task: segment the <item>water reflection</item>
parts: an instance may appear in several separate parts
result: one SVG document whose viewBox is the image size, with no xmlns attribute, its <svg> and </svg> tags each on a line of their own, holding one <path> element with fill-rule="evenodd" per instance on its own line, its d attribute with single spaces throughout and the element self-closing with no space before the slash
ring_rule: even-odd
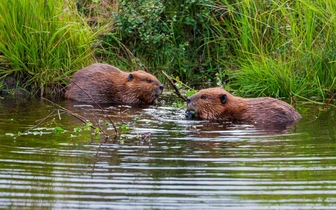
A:
<svg viewBox="0 0 336 210">
<path fill-rule="evenodd" d="M 106 142 L 101 136 L 94 135 L 92 131 L 75 132 L 73 128 L 81 126 L 81 122 L 67 115 L 62 115 L 60 120 L 57 115 L 38 126 L 44 132 L 39 135 L 28 135 L 16 137 L 4 134 L 9 133 L 15 134 L 32 126 L 56 108 L 43 101 L 14 101 L 1 101 L 0 122 L 0 207 L 8 209 L 28 208 L 33 209 L 98 209 L 102 208 L 111 209 L 224 209 L 333 209 L 335 205 L 336 191 L 335 169 L 336 126 L 335 109 L 321 110 L 317 107 L 302 106 L 299 110 L 303 117 L 296 126 L 292 127 L 285 132 L 271 132 L 261 129 L 257 129 L 250 125 L 190 120 L 184 120 L 184 110 L 161 106 L 129 107 L 107 106 L 105 108 L 119 127 L 123 124 L 127 125 L 128 130 L 117 139 Z M 85 106 L 74 107 L 72 103 L 61 101 L 59 103 L 75 112 L 95 121 L 105 117 L 98 109 Z M 52 130 L 56 125 L 66 129 L 65 133 L 56 133 Z M 137 134 L 151 133 L 149 139 L 140 139 Z"/>
</svg>

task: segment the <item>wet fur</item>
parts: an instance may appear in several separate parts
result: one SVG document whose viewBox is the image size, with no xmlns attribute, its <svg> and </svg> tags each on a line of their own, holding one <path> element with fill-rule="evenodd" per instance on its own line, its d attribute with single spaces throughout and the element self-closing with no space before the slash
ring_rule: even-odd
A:
<svg viewBox="0 0 336 210">
<path fill-rule="evenodd" d="M 202 119 L 222 120 L 233 121 L 239 121 L 257 123 L 264 123 L 291 124 L 297 122 L 301 117 L 299 113 L 290 105 L 277 99 L 268 97 L 256 98 L 243 98 L 234 96 L 221 88 L 210 88 L 201 90 L 197 93 L 187 99 L 187 112 L 195 111 L 196 116 Z"/>
<path fill-rule="evenodd" d="M 98 103 L 130 104 L 152 104 L 162 94 L 163 86 L 158 79 L 154 76 L 141 70 L 130 72 L 124 72 L 117 68 L 110 65 L 97 63 L 84 68 L 74 74 L 71 82 L 68 86 L 65 94 L 65 98 L 81 102 L 93 103 L 90 97 L 84 92 L 86 92 Z"/>
</svg>

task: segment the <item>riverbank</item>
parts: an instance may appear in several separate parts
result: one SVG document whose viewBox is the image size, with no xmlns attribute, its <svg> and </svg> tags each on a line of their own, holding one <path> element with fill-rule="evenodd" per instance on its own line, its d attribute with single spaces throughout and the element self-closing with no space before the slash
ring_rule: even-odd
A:
<svg viewBox="0 0 336 210">
<path fill-rule="evenodd" d="M 207 86 L 222 86 L 239 96 L 270 96 L 280 98 L 284 97 L 293 99 L 304 98 L 323 100 L 332 97 L 336 90 L 336 16 L 336 3 L 331 0 L 320 2 L 305 0 L 292 2 L 248 0 L 232 3 L 225 0 L 211 0 L 162 2 L 157 0 L 107 2 L 103 1 L 88 3 L 82 0 L 64 2 L 56 0 L 46 3 L 41 0 L 32 3 L 26 0 L 18 2 L 5 2 L 0 7 L 1 12 L 0 27 L 0 78 L 0 90 L 5 91 L 6 86 L 3 79 L 9 76 L 16 78 L 16 87 L 33 95 L 61 95 L 72 74 L 84 66 L 98 61 L 108 63 L 125 70 L 143 69 L 152 73 L 165 83 L 165 77 L 161 74 L 162 70 L 182 82 L 197 89 Z"/>
</svg>

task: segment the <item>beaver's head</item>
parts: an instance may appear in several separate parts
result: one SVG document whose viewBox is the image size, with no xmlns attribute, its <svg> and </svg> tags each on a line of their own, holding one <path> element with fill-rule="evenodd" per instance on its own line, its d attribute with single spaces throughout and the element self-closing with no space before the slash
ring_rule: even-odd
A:
<svg viewBox="0 0 336 210">
<path fill-rule="evenodd" d="M 164 87 L 164 85 L 153 75 L 149 73 L 145 72 L 141 70 L 137 70 L 139 71 L 129 72 L 126 84 L 127 87 L 124 94 L 129 98 L 127 100 L 131 103 L 146 104 L 150 104 L 154 103 L 157 98 L 162 94 Z"/>
<path fill-rule="evenodd" d="M 232 95 L 223 89 L 221 88 L 207 88 L 209 89 L 204 89 L 193 95 L 187 99 L 187 106 L 186 117 L 190 119 L 190 118 L 197 117 L 201 119 L 222 120 L 234 120 L 236 117 L 239 105 L 239 98 Z"/>
</svg>

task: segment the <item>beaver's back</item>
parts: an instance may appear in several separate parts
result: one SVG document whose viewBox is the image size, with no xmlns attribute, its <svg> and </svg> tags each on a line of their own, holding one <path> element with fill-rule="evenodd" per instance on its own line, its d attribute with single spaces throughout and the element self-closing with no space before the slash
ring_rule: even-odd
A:
<svg viewBox="0 0 336 210">
<path fill-rule="evenodd" d="M 124 74 L 126 73 L 117 68 L 113 66 L 106 64 L 97 63 L 86 67 L 78 71 L 73 75 L 72 80 L 72 81 L 76 81 L 87 80 L 91 78 L 95 78 L 100 75 L 97 74 L 109 75 L 115 77 L 120 74 Z M 102 79 L 104 78 L 99 78 Z"/>
<path fill-rule="evenodd" d="M 263 97 L 261 98 L 250 98 L 246 99 L 247 104 L 246 117 L 250 119 L 250 120 L 254 122 L 275 123 L 292 123 L 297 121 L 302 118 L 299 113 L 290 105 L 287 103 L 277 99 L 268 97 Z"/>
<path fill-rule="evenodd" d="M 284 130 L 289 126 L 294 125 L 301 117 L 299 113 L 290 105 L 277 99 L 268 97 L 258 98 L 244 98 L 235 96 L 224 90 L 223 88 L 218 87 L 216 88 L 209 88 L 201 90 L 187 99 L 187 107 L 186 116 L 189 118 L 198 117 L 202 119 L 213 120 L 218 120 L 233 121 L 253 123 L 258 128 Z"/>
<path fill-rule="evenodd" d="M 113 66 L 106 64 L 97 63 L 86 67 L 75 73 L 69 85 L 65 94 L 65 98 L 83 102 L 91 103 L 94 101 L 98 103 L 130 104 L 152 104 L 162 93 L 164 87 L 163 86 L 154 75 L 140 70 L 132 72 L 124 72 Z"/>
</svg>

